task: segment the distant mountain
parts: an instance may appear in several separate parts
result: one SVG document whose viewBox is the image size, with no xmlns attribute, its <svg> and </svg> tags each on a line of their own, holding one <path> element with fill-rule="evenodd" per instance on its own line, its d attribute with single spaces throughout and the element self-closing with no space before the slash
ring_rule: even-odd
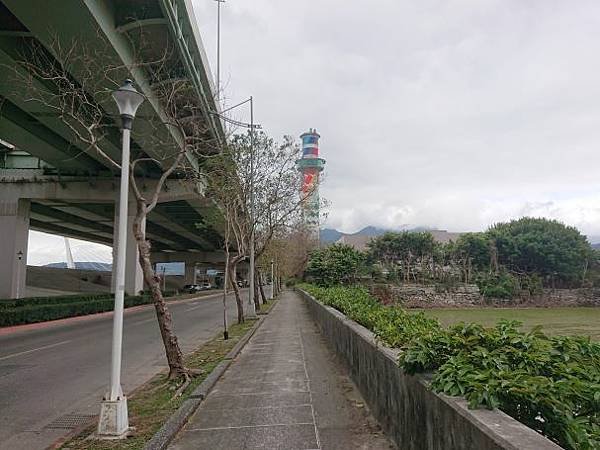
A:
<svg viewBox="0 0 600 450">
<path fill-rule="evenodd" d="M 374 237 L 380 236 L 387 232 L 392 230 L 390 230 L 376 227 L 372 226 L 368 226 L 355 233 L 352 234 L 357 235 L 361 235 L 365 236 Z"/>
<path fill-rule="evenodd" d="M 346 233 L 333 229 L 322 229 L 320 232 L 320 239 L 322 244 L 330 244 L 338 241 L 343 237 L 354 237 L 365 236 L 371 238 L 380 236 L 389 231 L 394 231 L 399 232 L 403 231 L 416 232 L 429 231 L 433 232 L 436 231 L 429 227 L 421 226 L 411 227 L 404 225 L 397 229 L 387 229 L 374 226 L 367 226 L 360 230 L 354 233 Z"/>
<path fill-rule="evenodd" d="M 320 242 L 326 244 L 333 243 L 340 239 L 343 234 L 343 233 L 337 230 L 333 229 L 324 229 L 320 230 Z"/>
<path fill-rule="evenodd" d="M 376 237 L 381 235 L 390 230 L 380 228 L 373 226 L 368 226 L 355 233 L 344 233 L 334 229 L 322 229 L 320 232 L 320 239 L 322 244 L 327 244 L 336 242 L 343 236 L 361 236 Z"/>
<path fill-rule="evenodd" d="M 105 271 L 109 272 L 112 271 L 112 264 L 110 263 L 96 262 L 84 261 L 74 262 L 76 269 L 82 270 Z M 43 267 L 57 268 L 67 269 L 67 262 L 58 262 L 54 263 L 47 264 Z"/>
</svg>

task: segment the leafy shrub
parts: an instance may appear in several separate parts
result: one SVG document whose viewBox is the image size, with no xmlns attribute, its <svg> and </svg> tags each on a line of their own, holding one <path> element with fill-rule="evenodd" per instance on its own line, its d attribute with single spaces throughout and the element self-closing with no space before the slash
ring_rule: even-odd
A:
<svg viewBox="0 0 600 450">
<path fill-rule="evenodd" d="M 482 295 L 488 298 L 497 298 L 510 299 L 517 295 L 519 291 L 519 285 L 517 279 L 510 274 L 503 272 L 496 275 L 494 274 L 480 274 L 476 279 L 476 283 Z"/>
<path fill-rule="evenodd" d="M 365 255 L 361 252 L 348 245 L 342 244 L 334 244 L 326 248 L 315 250 L 311 255 L 308 264 L 306 272 L 309 277 L 316 283 L 323 286 L 328 286 L 336 284 L 349 284 L 354 282 L 360 272 L 364 269 L 365 259 Z"/>
<path fill-rule="evenodd" d="M 537 328 L 527 333 L 520 331 L 518 322 L 502 321 L 492 328 L 485 328 L 478 324 L 460 324 L 444 329 L 438 321 L 427 317 L 422 313 L 409 313 L 397 307 L 387 307 L 379 303 L 362 288 L 338 287 L 324 288 L 306 284 L 299 286 L 325 304 L 339 310 L 351 319 L 372 330 L 379 339 L 389 346 L 402 349 L 398 364 L 408 373 L 433 372 L 432 389 L 449 395 L 466 397 L 471 407 L 498 408 L 566 448 L 576 450 L 600 449 L 600 344 L 591 342 L 589 338 L 560 336 L 548 337 Z"/>
</svg>

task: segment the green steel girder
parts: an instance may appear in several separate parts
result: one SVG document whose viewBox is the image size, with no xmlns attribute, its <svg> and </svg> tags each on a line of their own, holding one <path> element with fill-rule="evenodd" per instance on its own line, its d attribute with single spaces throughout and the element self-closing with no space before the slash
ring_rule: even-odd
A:
<svg viewBox="0 0 600 450">
<path fill-rule="evenodd" d="M 214 102 L 212 82 L 209 77 L 208 64 L 203 48 L 197 45 L 202 43 L 194 22 L 190 22 L 190 16 L 193 12 L 193 7 L 190 0 L 159 0 L 161 6 L 167 19 L 171 33 L 175 39 L 180 50 L 187 71 L 193 82 L 198 95 L 201 100 L 203 111 L 212 126 L 213 135 L 220 147 L 225 144 L 225 137 L 222 123 L 212 111 L 217 111 L 218 105 Z M 204 70 L 197 70 L 200 64 Z"/>
<path fill-rule="evenodd" d="M 0 97 L 0 136 L 18 147 L 56 167 L 60 167 L 69 170 L 96 173 L 104 168 L 100 163 L 43 124 L 36 118 L 24 111 L 7 99 Z"/>
<path fill-rule="evenodd" d="M 103 237 L 72 229 L 46 222 L 41 221 L 34 219 L 30 219 L 30 229 L 40 231 L 47 232 L 64 236 L 90 241 L 112 246 L 112 238 Z"/>
<path fill-rule="evenodd" d="M 148 237 L 151 241 L 154 248 L 168 248 L 174 250 L 199 249 L 204 250 L 204 247 L 199 247 L 199 244 L 175 233 L 172 230 L 152 221 L 152 215 L 150 215 L 146 222 L 146 232 Z M 72 204 L 71 206 L 105 217 L 107 221 L 112 221 L 114 216 L 114 204 L 91 204 L 87 205 L 77 204 Z M 174 243 L 175 247 L 170 243 Z"/>
<path fill-rule="evenodd" d="M 199 235 L 200 231 L 199 225 L 202 227 L 205 223 L 204 217 L 197 211 L 189 206 L 186 202 L 180 201 L 175 202 L 161 203 L 156 206 L 155 211 L 162 216 L 167 217 L 175 223 L 179 225 L 190 233 Z M 216 231 L 209 227 L 205 226 L 201 236 L 203 240 L 207 242 L 207 250 L 213 250 L 221 247 L 222 242 L 222 238 Z"/>
<path fill-rule="evenodd" d="M 182 146 L 181 136 L 171 127 L 165 126 L 155 129 L 142 118 L 154 116 L 163 123 L 167 123 L 165 114 L 156 99 L 152 98 L 150 85 L 143 68 L 135 64 L 135 52 L 128 37 L 118 32 L 115 10 L 118 1 L 100 0 L 61 0 L 61 7 L 59 12 L 53 2 L 43 2 L 31 0 L 1 0 L 10 10 L 31 32 L 45 47 L 51 50 L 56 39 L 68 43 L 76 40 L 106 58 L 106 65 L 123 66 L 121 78 L 132 77 L 136 82 L 140 90 L 148 96 L 148 100 L 141 106 L 134 129 L 133 138 L 147 154 L 162 161 L 165 153 L 164 142 L 173 142 L 173 147 Z M 71 66 L 73 79 L 78 80 L 85 71 L 85 67 Z M 116 108 L 112 101 L 104 106 L 111 115 L 116 118 Z M 107 84 L 106 89 L 111 90 L 117 86 Z M 131 67 L 131 73 L 127 73 L 125 67 Z M 190 163 L 196 165 L 195 158 L 191 158 Z M 98 39 L 98 33 L 103 34 L 103 39 Z M 149 2 L 137 2 L 139 7 L 143 3 L 153 3 Z M 114 75 L 119 79 L 119 74 Z M 133 17 L 136 11 L 132 11 Z"/>
<path fill-rule="evenodd" d="M 112 235 L 113 231 L 113 227 L 72 214 L 60 210 L 43 204 L 32 202 L 31 205 L 31 213 L 32 213 L 55 219 L 59 221 L 84 227 L 100 232 L 106 233 Z"/>
</svg>

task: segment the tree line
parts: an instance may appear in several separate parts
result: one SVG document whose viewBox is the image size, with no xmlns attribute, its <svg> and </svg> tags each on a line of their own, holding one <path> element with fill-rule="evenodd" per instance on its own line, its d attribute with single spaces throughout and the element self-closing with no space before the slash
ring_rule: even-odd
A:
<svg viewBox="0 0 600 450">
<path fill-rule="evenodd" d="M 577 229 L 553 220 L 527 217 L 493 225 L 484 232 L 461 234 L 456 240 L 445 243 L 436 241 L 430 232 L 388 232 L 371 240 L 365 252 L 359 252 L 350 247 L 339 244 L 314 252 L 307 267 L 307 274 L 323 284 L 346 284 L 368 274 L 376 278 L 382 278 L 392 282 L 413 283 L 433 283 L 450 284 L 460 282 L 477 284 L 484 295 L 492 297 L 508 297 L 525 292 L 532 294 L 538 293 L 543 287 L 570 288 L 593 285 L 597 280 L 596 254 L 585 237 Z"/>
</svg>

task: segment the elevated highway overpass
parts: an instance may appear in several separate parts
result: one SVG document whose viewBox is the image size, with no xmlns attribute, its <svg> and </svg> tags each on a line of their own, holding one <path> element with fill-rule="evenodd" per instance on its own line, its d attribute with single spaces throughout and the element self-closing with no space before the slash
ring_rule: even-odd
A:
<svg viewBox="0 0 600 450">
<path fill-rule="evenodd" d="M 186 144 L 168 123 L 166 107 L 151 94 L 159 87 L 187 79 L 186 103 L 195 113 L 188 118 L 202 125 L 205 154 L 217 152 L 225 140 L 222 123 L 214 111 L 218 111 L 210 71 L 195 18 L 191 0 L 63 0 L 56 2 L 41 0 L 0 0 L 0 228 L 3 238 L 0 243 L 0 298 L 24 296 L 28 230 L 33 229 L 110 245 L 114 245 L 119 179 L 119 173 L 105 158 L 82 143 L 52 108 L 31 100 L 14 80 L 26 77 L 39 92 L 52 92 L 56 87 L 27 73 L 27 60 L 41 50 L 49 64 L 64 65 L 57 45 L 85 48 L 99 59 L 95 64 L 119 68 L 114 75 L 115 81 L 129 77 L 148 98 L 140 110 L 134 126 L 132 152 L 149 160 L 138 165 L 136 176 L 149 191 L 170 161 L 165 158 L 165 146 L 177 149 Z M 221 235 L 207 223 L 207 217 L 214 212 L 210 200 L 204 197 L 202 179 L 188 177 L 175 171 L 166 184 L 156 208 L 147 218 L 146 231 L 158 262 L 171 259 L 163 255 L 174 252 L 187 255 L 186 260 L 193 261 L 195 252 L 208 262 L 220 260 Z M 106 114 L 105 138 L 101 149 L 115 161 L 120 161 L 119 120 L 115 105 L 102 96 L 102 87 L 107 93 L 117 86 L 106 83 L 92 93 L 93 100 Z M 143 285 L 133 237 L 128 237 L 126 290 L 131 294 L 141 290 Z M 90 69 L 81 64 L 69 64 L 68 75 L 74 84 L 83 85 Z M 200 163 L 194 155 L 188 154 L 185 161 L 188 168 L 198 169 Z M 164 69 L 153 73 L 147 67 L 160 59 Z M 130 202 L 128 214 L 133 215 L 135 210 Z M 162 124 L 152 127 L 148 123 Z"/>
</svg>

